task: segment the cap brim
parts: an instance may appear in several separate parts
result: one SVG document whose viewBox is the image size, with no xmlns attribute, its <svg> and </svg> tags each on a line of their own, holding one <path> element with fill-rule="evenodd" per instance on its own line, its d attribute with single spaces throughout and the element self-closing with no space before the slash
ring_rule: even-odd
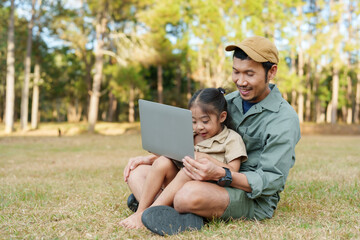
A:
<svg viewBox="0 0 360 240">
<path fill-rule="evenodd" d="M 267 62 L 268 60 L 262 56 L 252 49 L 244 45 L 238 44 L 240 45 L 230 45 L 225 48 L 226 51 L 232 51 L 236 49 L 237 48 L 241 49 L 253 60 L 257 62 Z"/>
<path fill-rule="evenodd" d="M 238 46 L 234 45 L 230 45 L 226 46 L 225 50 L 228 51 L 232 51 L 236 49 L 236 48 L 240 48 Z"/>
</svg>

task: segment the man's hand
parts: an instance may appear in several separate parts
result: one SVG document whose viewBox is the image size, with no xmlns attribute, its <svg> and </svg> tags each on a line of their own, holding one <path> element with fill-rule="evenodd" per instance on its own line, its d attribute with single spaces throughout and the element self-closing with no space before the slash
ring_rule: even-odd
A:
<svg viewBox="0 0 360 240">
<path fill-rule="evenodd" d="M 224 176 L 224 174 L 225 170 L 221 167 L 213 163 L 212 161 L 205 157 L 201 157 L 197 155 L 198 158 L 195 160 L 189 157 L 185 157 L 183 160 L 184 168 L 185 173 L 192 179 L 202 181 L 213 180 L 217 181 L 219 179 Z"/>
<path fill-rule="evenodd" d="M 132 158 L 130 158 L 126 167 L 125 168 L 123 173 L 124 177 L 124 180 L 126 183 L 130 174 L 130 171 L 134 170 L 137 166 L 142 165 L 151 165 L 154 161 L 156 158 L 156 156 L 154 155 L 150 155 L 148 156 L 139 156 Z"/>
</svg>

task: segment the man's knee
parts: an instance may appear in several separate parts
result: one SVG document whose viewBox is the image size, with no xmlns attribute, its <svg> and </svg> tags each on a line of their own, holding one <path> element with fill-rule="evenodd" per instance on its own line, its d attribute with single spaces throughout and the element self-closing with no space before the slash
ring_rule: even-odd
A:
<svg viewBox="0 0 360 240">
<path fill-rule="evenodd" d="M 213 217 L 218 217 L 222 216 L 228 205 L 230 200 L 229 195 L 226 189 L 215 184 L 207 182 L 195 181 L 190 181 L 183 186 L 176 194 L 174 200 L 174 207 L 178 212 L 183 213 L 189 212 L 197 214 L 201 216 L 210 218 Z"/>
<path fill-rule="evenodd" d="M 201 182 L 193 181 L 189 181 L 191 182 L 186 183 L 176 194 L 173 201 L 174 207 L 177 211 L 181 213 L 186 212 L 191 212 L 194 210 L 198 209 L 204 199 L 203 198 L 203 194 L 201 194 L 201 191 L 203 186 L 201 186 Z"/>
</svg>

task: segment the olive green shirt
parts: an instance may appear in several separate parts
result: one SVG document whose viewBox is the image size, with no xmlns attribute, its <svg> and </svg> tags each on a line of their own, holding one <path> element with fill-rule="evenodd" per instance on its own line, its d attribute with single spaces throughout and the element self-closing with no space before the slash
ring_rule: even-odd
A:
<svg viewBox="0 0 360 240">
<path fill-rule="evenodd" d="M 253 192 L 247 194 L 248 198 L 254 200 L 254 216 L 260 219 L 272 217 L 278 203 L 280 199 L 279 194 L 284 188 L 285 184 L 290 168 L 294 165 L 295 159 L 295 147 L 300 138 L 300 128 L 297 114 L 288 102 L 282 98 L 281 94 L 278 89 L 274 84 L 270 84 L 271 91 L 267 97 L 260 102 L 252 106 L 245 114 L 243 113 L 242 100 L 238 91 L 232 92 L 226 96 L 228 104 L 228 112 L 231 118 L 229 127 L 238 132 L 242 137 L 245 143 L 248 156 L 248 160 L 240 165 L 240 172 L 246 175 L 249 184 Z"/>
</svg>

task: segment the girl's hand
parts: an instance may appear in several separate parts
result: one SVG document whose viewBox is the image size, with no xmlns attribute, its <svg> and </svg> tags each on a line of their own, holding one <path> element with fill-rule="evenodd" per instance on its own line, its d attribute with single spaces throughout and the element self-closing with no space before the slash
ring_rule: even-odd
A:
<svg viewBox="0 0 360 240">
<path fill-rule="evenodd" d="M 222 167 L 218 166 L 215 164 L 210 160 L 205 157 L 200 157 L 195 160 L 189 157 L 185 157 L 183 160 L 185 174 L 186 173 L 191 179 L 196 180 L 203 181 L 212 180 L 216 180 L 216 181 L 222 177 L 224 170 Z"/>
<path fill-rule="evenodd" d="M 127 165 L 124 170 L 123 174 L 124 178 L 124 180 L 126 183 L 130 174 L 130 171 L 134 170 L 137 166 L 142 165 L 152 165 L 156 157 L 155 155 L 150 155 L 148 156 L 139 156 L 132 158 L 130 158 Z"/>
</svg>

